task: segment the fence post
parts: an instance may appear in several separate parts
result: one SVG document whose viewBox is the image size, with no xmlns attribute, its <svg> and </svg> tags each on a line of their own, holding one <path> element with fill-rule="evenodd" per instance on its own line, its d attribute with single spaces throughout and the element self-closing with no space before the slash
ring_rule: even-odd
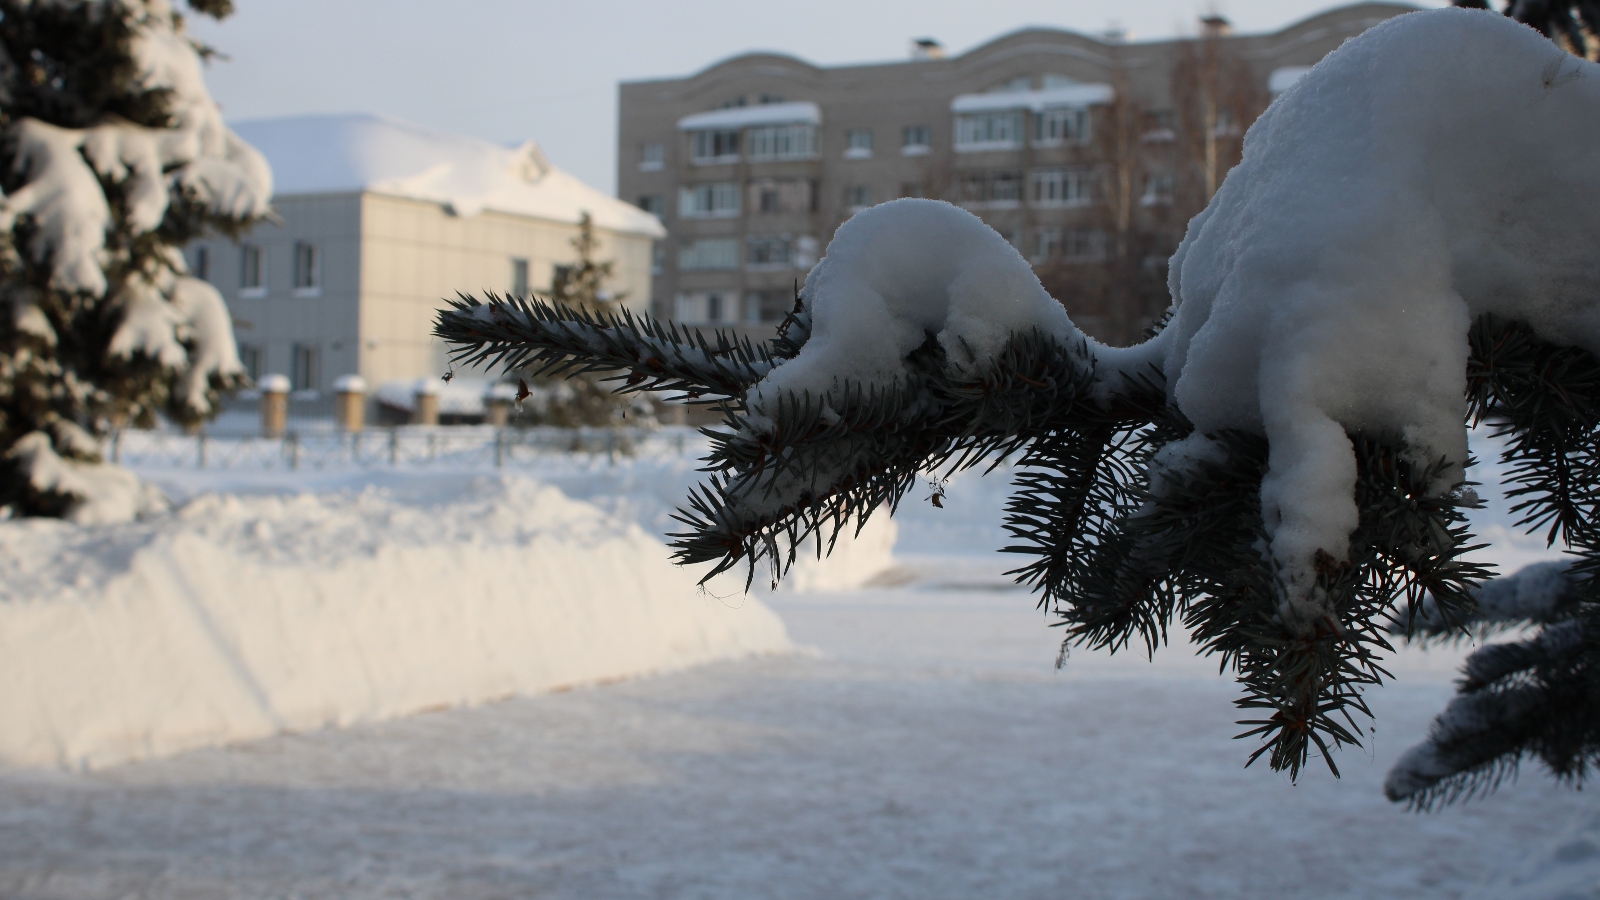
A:
<svg viewBox="0 0 1600 900">
<path fill-rule="evenodd" d="M 428 434 L 428 458 L 430 463 L 434 462 L 437 457 L 437 432 L 431 429 Z"/>
<path fill-rule="evenodd" d="M 120 440 L 122 431 L 120 427 L 112 431 L 111 454 L 113 464 L 120 464 Z"/>
<path fill-rule="evenodd" d="M 259 380 L 261 429 L 263 436 L 271 438 L 282 436 L 286 429 L 288 409 L 288 394 L 291 386 L 288 377 L 280 374 L 268 374 Z"/>
<path fill-rule="evenodd" d="M 504 444 L 504 434 L 503 429 L 498 428 L 495 430 L 494 453 L 494 462 L 496 468 L 503 468 Z"/>
<path fill-rule="evenodd" d="M 286 438 L 290 454 L 290 469 L 295 471 L 298 467 L 299 457 L 299 440 L 297 432 L 289 432 Z"/>
<path fill-rule="evenodd" d="M 205 431 L 196 431 L 197 443 L 197 468 L 203 469 L 206 465 L 206 453 L 207 445 Z"/>
<path fill-rule="evenodd" d="M 389 463 L 392 467 L 397 465 L 398 457 L 398 427 L 391 427 L 389 431 Z"/>
<path fill-rule="evenodd" d="M 364 424 L 365 398 L 367 387 L 365 380 L 359 375 L 351 374 L 342 376 L 336 379 L 333 386 L 336 393 L 335 416 L 339 430 L 348 433 L 360 432 Z"/>
<path fill-rule="evenodd" d="M 614 467 L 615 463 L 616 437 L 616 429 L 612 428 L 607 430 L 606 435 L 606 449 L 608 460 L 608 465 Z"/>
</svg>

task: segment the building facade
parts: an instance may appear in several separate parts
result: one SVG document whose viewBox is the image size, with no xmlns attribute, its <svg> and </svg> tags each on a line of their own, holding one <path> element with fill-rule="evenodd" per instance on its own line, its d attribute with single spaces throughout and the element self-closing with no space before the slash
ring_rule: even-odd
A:
<svg viewBox="0 0 1600 900">
<path fill-rule="evenodd" d="M 942 198 L 972 210 L 1013 243 L 1088 330 L 1123 342 L 1165 308 L 1164 298 L 1131 310 L 1076 308 L 1062 293 L 1123 276 L 1109 261 L 1126 259 L 1131 276 L 1155 284 L 1189 217 L 1201 209 L 1238 154 L 1242 133 L 1272 98 L 1343 41 L 1414 6 L 1365 2 L 1323 13 L 1271 34 L 1233 36 L 1222 19 L 1206 19 L 1195 39 L 1136 43 L 1047 29 L 1023 29 L 947 59 L 931 41 L 918 42 L 908 62 L 822 68 L 788 56 L 760 53 L 737 56 L 686 78 L 624 83 L 619 99 L 618 196 L 663 219 L 669 235 L 655 248 L 654 313 L 686 324 L 725 327 L 763 337 L 792 305 L 794 290 L 840 223 L 862 208 L 902 196 Z"/>
<path fill-rule="evenodd" d="M 270 373 L 287 374 L 295 391 L 328 391 L 339 376 L 357 373 L 372 385 L 438 375 L 447 370 L 446 348 L 432 337 L 433 320 L 445 301 L 460 292 L 514 294 L 548 291 L 559 267 L 578 262 L 573 243 L 582 214 L 590 214 L 600 247 L 596 258 L 613 261 L 611 291 L 633 310 L 650 308 L 652 244 L 665 233 L 656 218 L 589 187 L 548 164 L 532 143 L 515 149 L 368 116 L 326 116 L 237 123 L 236 130 L 268 157 L 275 174 L 274 222 L 261 224 L 237 241 L 220 238 L 195 242 L 185 249 L 188 266 L 223 292 L 232 313 L 241 359 L 253 379 Z"/>
</svg>

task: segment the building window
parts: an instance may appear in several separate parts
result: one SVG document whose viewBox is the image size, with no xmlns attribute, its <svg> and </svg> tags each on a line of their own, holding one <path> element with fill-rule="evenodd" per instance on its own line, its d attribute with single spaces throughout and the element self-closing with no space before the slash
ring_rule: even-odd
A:
<svg viewBox="0 0 1600 900">
<path fill-rule="evenodd" d="M 570 265 L 552 265 L 549 294 L 553 296 L 561 295 L 569 286 L 575 267 Z"/>
<path fill-rule="evenodd" d="M 676 295 L 674 306 L 674 319 L 679 322 L 690 324 L 733 324 L 739 321 L 741 311 L 737 296 L 729 293 L 713 292 L 695 292 Z"/>
<path fill-rule="evenodd" d="M 990 112 L 958 115 L 955 120 L 955 149 L 959 152 L 964 152 L 1021 148 L 1022 144 L 1022 114 L 1016 111 Z"/>
<path fill-rule="evenodd" d="M 1162 172 L 1149 174 L 1146 179 L 1144 191 L 1140 199 L 1140 203 L 1145 206 L 1168 205 L 1174 202 L 1175 188 L 1175 179 L 1173 174 L 1169 172 Z"/>
<path fill-rule="evenodd" d="M 258 346 L 246 343 L 238 343 L 237 349 L 240 362 L 246 374 L 252 382 L 260 379 L 262 354 Z"/>
<path fill-rule="evenodd" d="M 662 217 L 664 213 L 664 205 L 662 196 L 658 194 L 638 196 L 637 207 L 646 212 L 657 216 Z"/>
<path fill-rule="evenodd" d="M 995 172 L 963 172 L 959 179 L 960 198 L 963 205 L 996 208 L 1014 207 L 1020 204 L 1022 196 L 1022 176 L 1020 172 L 1010 171 Z"/>
<path fill-rule="evenodd" d="M 529 290 L 529 261 L 525 258 L 511 258 L 510 294 L 514 296 L 526 296 Z"/>
<path fill-rule="evenodd" d="M 856 129 L 846 131 L 846 148 L 844 156 L 849 159 L 863 159 L 871 157 L 873 143 L 871 130 L 865 129 Z"/>
<path fill-rule="evenodd" d="M 774 269 L 787 268 L 791 265 L 792 259 L 790 235 L 784 234 L 750 235 L 746 242 L 746 261 L 749 267 Z"/>
<path fill-rule="evenodd" d="M 660 275 L 664 270 L 667 257 L 666 246 L 662 243 L 658 242 L 653 244 L 652 248 L 651 263 L 651 275 Z"/>
<path fill-rule="evenodd" d="M 902 146 L 901 153 L 906 156 L 925 155 L 931 151 L 931 129 L 925 125 L 915 125 L 902 128 Z"/>
<path fill-rule="evenodd" d="M 1059 247 L 1060 257 L 1063 261 L 1070 263 L 1087 263 L 1104 261 L 1107 254 L 1107 237 L 1105 232 L 1098 230 L 1065 230 L 1061 235 Z"/>
<path fill-rule="evenodd" d="M 753 210 L 761 214 L 803 214 L 815 212 L 816 206 L 815 181 L 808 179 L 762 179 L 750 182 L 748 201 Z"/>
<path fill-rule="evenodd" d="M 719 218 L 736 217 L 739 212 L 738 193 L 738 184 L 730 182 L 724 182 L 680 188 L 679 216 L 686 218 Z"/>
<path fill-rule="evenodd" d="M 191 268 L 191 274 L 198 279 L 210 281 L 210 255 L 208 246 L 201 245 L 195 248 L 193 256 L 193 264 Z"/>
<path fill-rule="evenodd" d="M 742 320 L 748 324 L 766 324 L 780 322 L 794 308 L 794 297 L 790 290 L 763 290 L 746 293 L 744 299 Z"/>
<path fill-rule="evenodd" d="M 638 167 L 640 171 L 658 171 L 664 168 L 665 160 L 664 145 L 660 143 L 645 143 L 640 146 L 640 154 Z"/>
<path fill-rule="evenodd" d="M 1082 108 L 1054 108 L 1045 110 L 1035 115 L 1034 143 L 1038 146 L 1054 146 L 1068 144 L 1082 144 L 1089 139 L 1090 118 L 1087 110 Z"/>
<path fill-rule="evenodd" d="M 318 348 L 312 345 L 302 344 L 293 344 L 292 387 L 294 391 L 316 391 L 320 374 Z"/>
<path fill-rule="evenodd" d="M 241 285 L 240 296 L 245 297 L 256 297 L 265 296 L 267 292 L 266 276 L 266 252 L 260 245 L 246 244 L 241 246 Z"/>
<path fill-rule="evenodd" d="M 1061 230 L 1056 228 L 1044 228 L 1035 233 L 1035 250 L 1029 261 L 1035 264 L 1045 263 L 1055 257 L 1059 251 L 1061 240 Z"/>
<path fill-rule="evenodd" d="M 856 185 L 845 188 L 845 205 L 853 212 L 867 208 L 873 205 L 871 186 L 866 185 Z"/>
<path fill-rule="evenodd" d="M 1032 191 L 1031 202 L 1036 206 L 1074 207 L 1092 205 L 1095 180 L 1093 171 L 1085 168 L 1045 168 L 1031 170 Z"/>
<path fill-rule="evenodd" d="M 679 252 L 678 266 L 680 270 L 690 271 L 703 270 L 736 270 L 739 266 L 739 242 L 735 239 L 701 239 L 683 245 Z"/>
<path fill-rule="evenodd" d="M 747 156 L 752 161 L 775 161 L 808 159 L 816 157 L 816 139 L 815 126 L 808 124 L 793 124 L 787 125 L 758 127 L 749 129 L 747 133 Z"/>
<path fill-rule="evenodd" d="M 691 161 L 697 165 L 718 164 L 736 162 L 739 157 L 739 131 L 735 129 L 714 129 L 689 132 L 691 147 Z"/>
<path fill-rule="evenodd" d="M 294 264 L 293 285 L 294 293 L 298 296 L 314 296 L 320 292 L 320 253 L 314 244 L 298 241 L 294 246 Z"/>
</svg>

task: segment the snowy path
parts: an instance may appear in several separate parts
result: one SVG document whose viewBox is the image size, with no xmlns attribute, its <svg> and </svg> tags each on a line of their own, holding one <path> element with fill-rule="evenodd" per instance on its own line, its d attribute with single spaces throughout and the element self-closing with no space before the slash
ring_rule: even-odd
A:
<svg viewBox="0 0 1600 900">
<path fill-rule="evenodd" d="M 1055 638 L 1022 592 L 989 589 L 993 568 L 928 581 L 931 561 L 911 559 L 922 586 L 772 598 L 798 643 L 818 646 L 824 655 L 757 659 L 662 677 L 343 730 L 285 737 L 87 774 L 0 773 L 0 897 L 11 898 L 787 898 L 1082 898 L 1453 897 L 1555 838 L 1592 804 L 1532 774 L 1490 799 L 1427 817 L 1408 814 L 1384 802 L 1377 787 L 1390 760 L 1415 739 L 1447 697 L 1454 655 L 1409 655 L 1398 662 L 1403 682 L 1379 693 L 1376 755 L 1342 754 L 1343 782 L 1313 771 L 1297 788 L 1262 768 L 1241 769 L 1247 746 L 1229 740 L 1233 686 L 1175 650 L 1157 664 L 1076 656 L 1065 674 L 1051 670 Z"/>
</svg>

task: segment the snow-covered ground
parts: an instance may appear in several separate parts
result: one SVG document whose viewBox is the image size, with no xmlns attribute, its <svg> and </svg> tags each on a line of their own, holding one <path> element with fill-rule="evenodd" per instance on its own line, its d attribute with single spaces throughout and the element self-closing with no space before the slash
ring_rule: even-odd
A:
<svg viewBox="0 0 1600 900">
<path fill-rule="evenodd" d="M 763 602 L 780 616 L 801 654 L 753 656 L 619 683 L 273 737 L 95 770 L 0 768 L 0 897 L 54 898 L 905 897 L 1553 897 L 1490 884 L 1544 860 L 1592 860 L 1595 843 L 1576 833 L 1593 810 L 1587 796 L 1555 786 L 1533 771 L 1494 796 L 1428 816 L 1407 813 L 1382 799 L 1381 776 L 1448 699 L 1461 650 L 1402 650 L 1392 664 L 1398 680 L 1371 695 L 1378 717 L 1368 750 L 1341 753 L 1342 781 L 1315 770 L 1296 784 L 1243 760 L 1251 747 L 1232 740 L 1236 686 L 1180 645 L 1147 660 L 1080 653 L 1055 670 L 1057 632 L 1002 573 L 1016 558 L 996 556 L 1005 472 L 954 478 L 939 510 L 915 495 L 899 516 L 894 567 L 863 588 L 721 595 L 727 607 Z M 390 504 L 398 545 L 432 521 L 440 533 L 467 528 L 477 504 L 517 507 L 557 501 L 531 481 L 560 488 L 580 521 L 636 522 L 643 537 L 673 530 L 667 514 L 695 475 L 693 459 L 656 455 L 607 467 L 603 459 L 554 459 L 537 472 L 488 481 L 468 472 L 145 472 L 184 508 Z M 1536 543 L 1500 537 L 1491 552 L 1520 562 L 1549 557 Z M 882 534 L 833 584 L 860 580 L 891 536 Z M 505 524 L 481 515 L 479 542 Z M 1486 523 L 1505 520 L 1492 498 Z"/>
</svg>

